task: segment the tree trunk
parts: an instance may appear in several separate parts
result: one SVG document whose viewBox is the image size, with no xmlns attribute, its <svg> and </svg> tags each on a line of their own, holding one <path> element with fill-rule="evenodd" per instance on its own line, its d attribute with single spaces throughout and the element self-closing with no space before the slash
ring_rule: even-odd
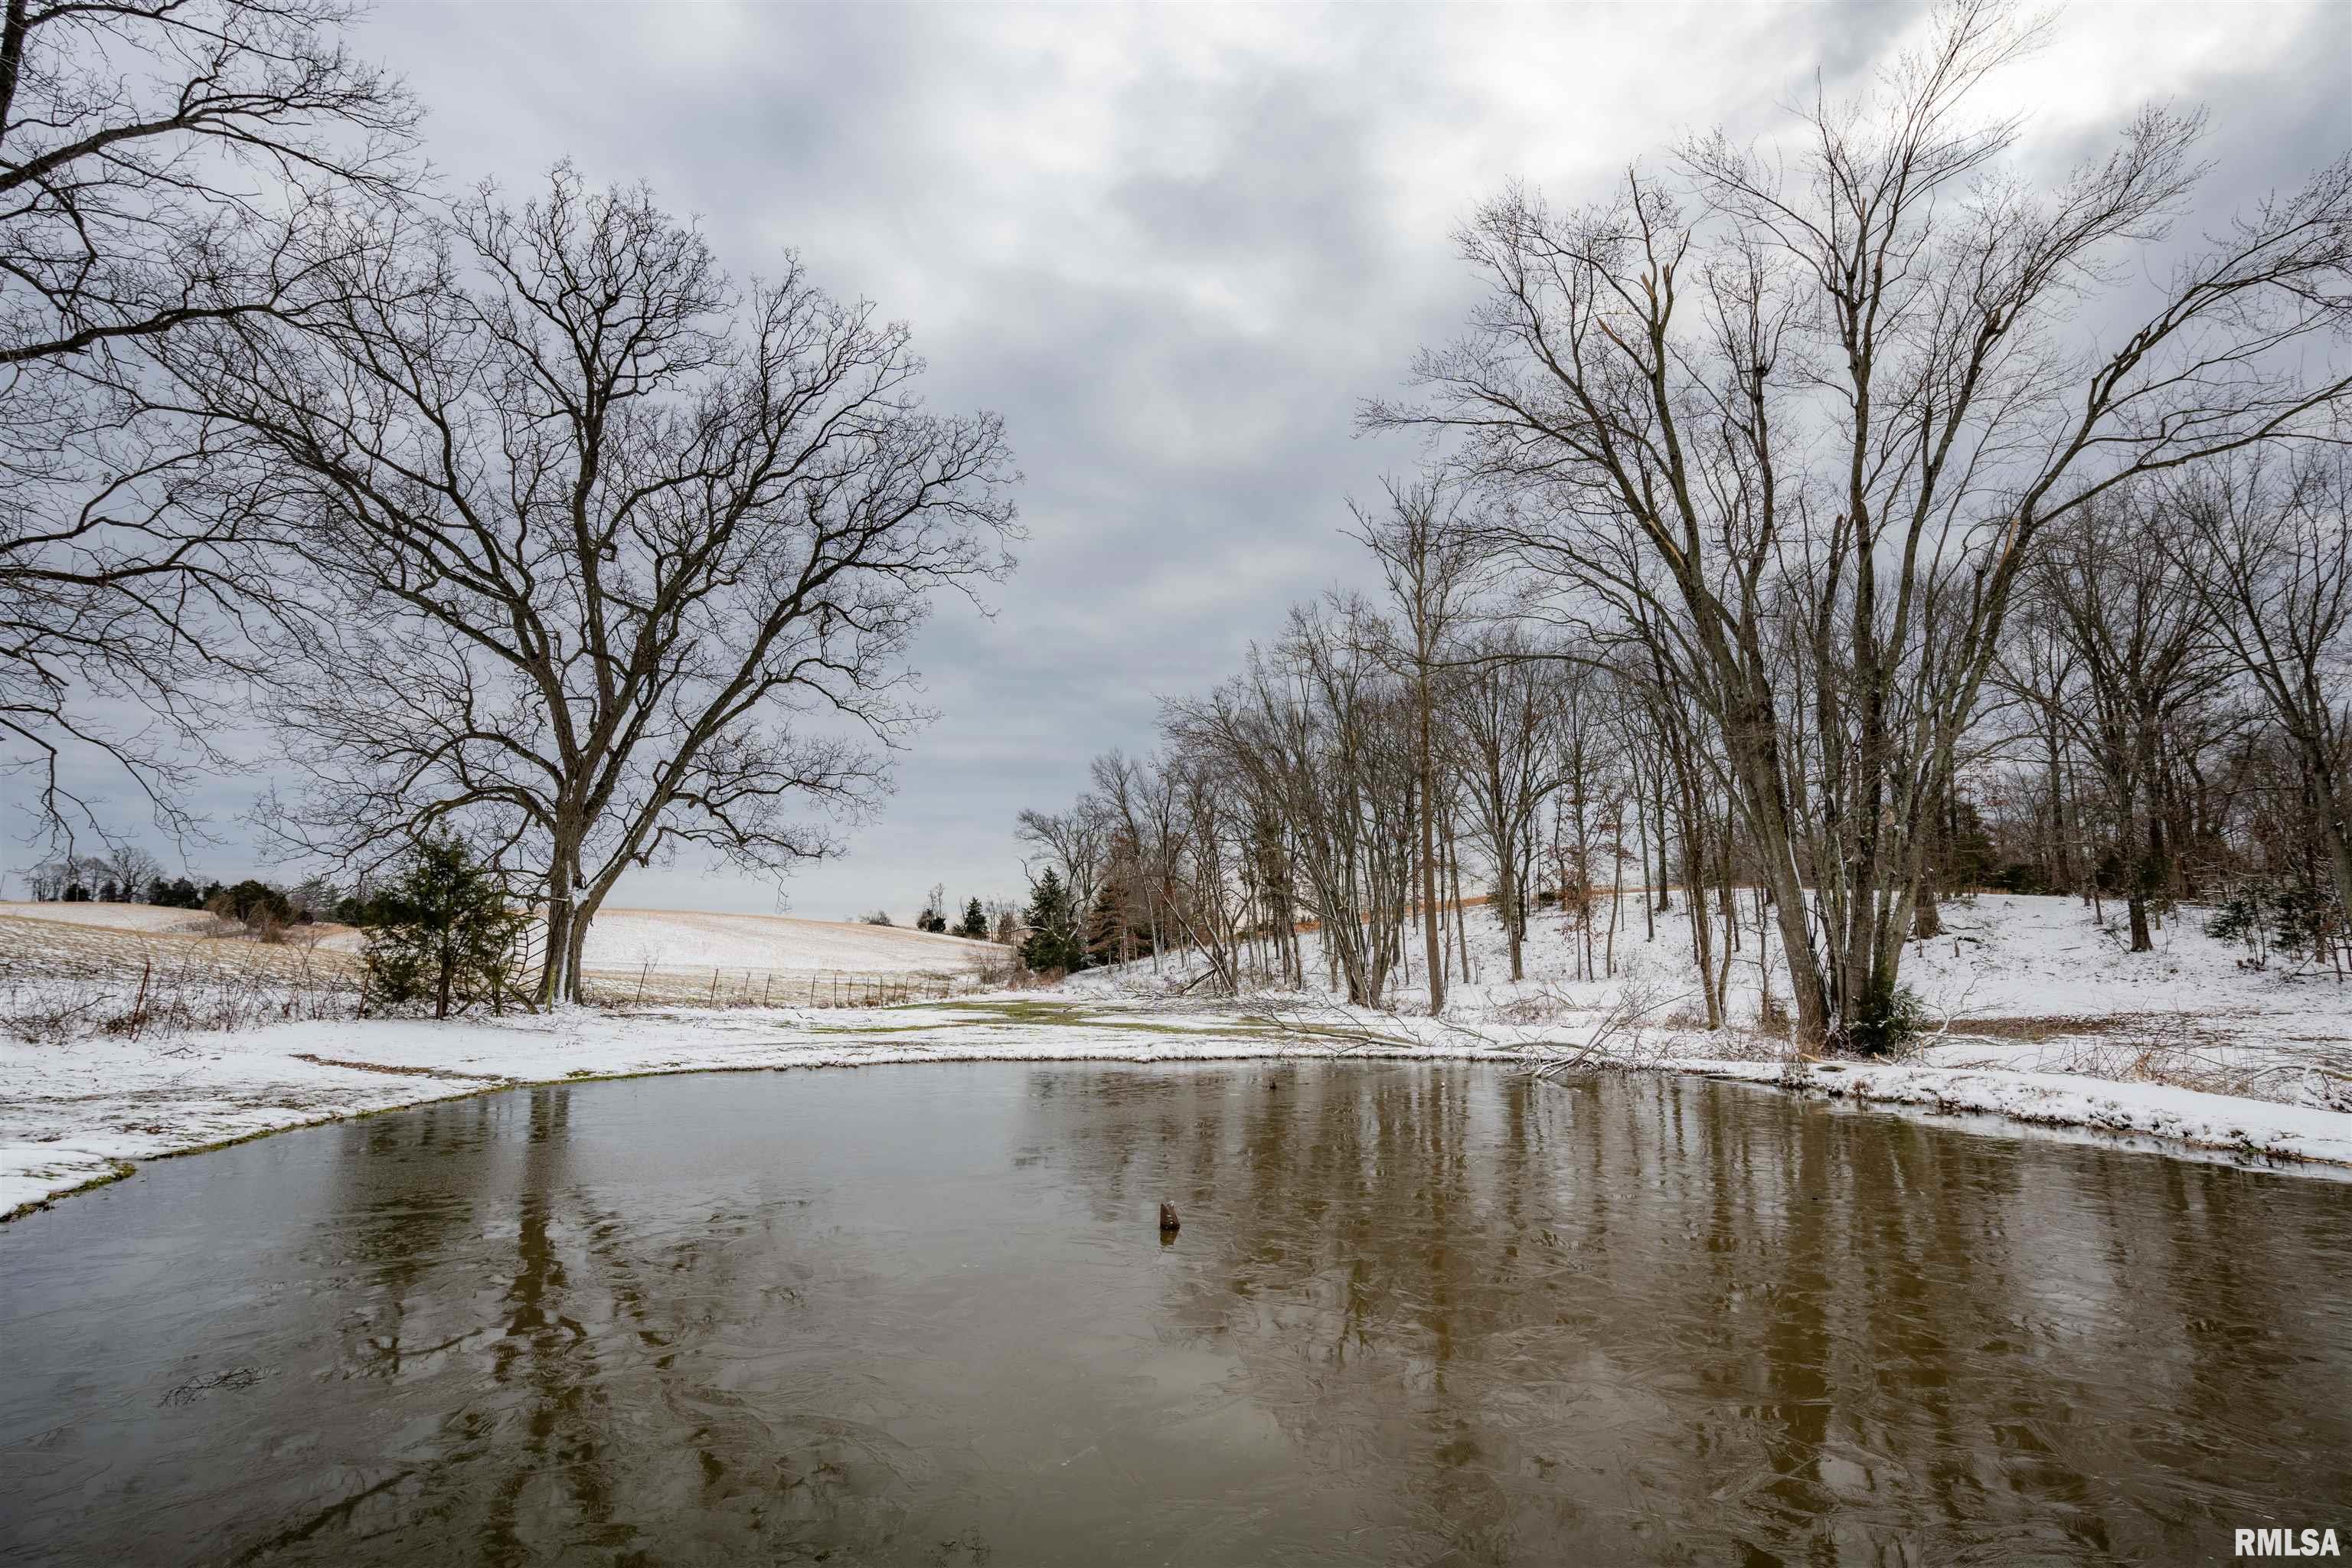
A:
<svg viewBox="0 0 2352 1568">
<path fill-rule="evenodd" d="M 1428 669 L 1428 651 L 1423 648 L 1418 681 L 1418 767 L 1420 803 L 1421 854 L 1420 876 L 1430 1016 L 1436 1016 L 1443 1012 L 1445 985 L 1445 967 L 1440 930 L 1439 885 L 1436 859 L 1436 797 L 1433 747 L 1433 704 Z"/>
<path fill-rule="evenodd" d="M 541 970 L 537 996 L 541 1006 L 557 1006 L 575 999 L 576 979 L 569 970 L 572 953 L 573 907 L 568 878 L 551 878 L 551 891 L 547 908 Z"/>
<path fill-rule="evenodd" d="M 1817 1048 L 1828 1042 L 1831 1026 L 1829 976 L 1816 950 L 1807 917 L 1807 896 L 1795 853 L 1796 833 L 1793 815 L 1781 792 L 1777 743 L 1769 728 L 1762 732 L 1760 743 L 1730 744 L 1730 728 L 1727 727 L 1727 742 L 1745 799 L 1747 822 L 1755 840 L 1762 882 L 1773 900 L 1785 961 L 1789 967 L 1796 1042 L 1804 1047 Z"/>
</svg>

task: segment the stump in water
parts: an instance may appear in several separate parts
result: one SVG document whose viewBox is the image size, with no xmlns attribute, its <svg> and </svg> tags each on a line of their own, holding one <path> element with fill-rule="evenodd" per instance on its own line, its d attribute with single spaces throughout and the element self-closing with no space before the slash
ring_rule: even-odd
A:
<svg viewBox="0 0 2352 1568">
<path fill-rule="evenodd" d="M 1173 1236 L 1181 1227 L 1181 1222 L 1174 1207 L 1167 1202 L 1161 1202 L 1159 1211 L 1159 1229 L 1164 1238 Z"/>
</svg>

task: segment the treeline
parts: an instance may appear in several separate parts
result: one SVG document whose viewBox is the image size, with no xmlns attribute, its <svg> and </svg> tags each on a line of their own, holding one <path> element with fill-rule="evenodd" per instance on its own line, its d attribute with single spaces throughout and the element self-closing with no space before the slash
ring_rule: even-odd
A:
<svg viewBox="0 0 2352 1568">
<path fill-rule="evenodd" d="M 1427 985 L 1433 1008 L 1470 964 L 1461 894 L 1492 894 L 1517 973 L 1531 908 L 1548 895 L 1563 905 L 1580 973 L 1610 973 L 1635 886 L 1644 931 L 1670 906 L 1686 921 L 1706 1022 L 1723 1023 L 1735 956 L 1757 963 L 1765 1015 L 1815 1048 L 1880 1049 L 1911 1016 L 1900 963 L 1950 893 L 1995 887 L 2114 900 L 2137 949 L 2179 900 L 2226 900 L 2281 949 L 2341 966 L 2352 884 L 2352 540 L 2347 521 L 2345 331 L 2352 301 L 2352 158 L 2253 204 L 2216 237 L 2158 254 L 2196 185 L 2201 119 L 2147 110 L 2106 155 L 2047 185 L 2009 165 L 2019 127 L 1971 106 L 2032 36 L 2005 5 L 1959 4 L 1861 105 L 1816 104 L 1779 150 L 1699 136 L 1575 208 L 1515 188 L 1480 207 L 1455 237 L 1488 290 L 1458 338 L 1415 359 L 1412 398 L 1366 405 L 1361 425 L 1428 440 L 1432 465 L 1354 519 L 1384 590 L 1301 605 L 1223 687 L 1168 703 L 1155 755 L 1102 758 L 1074 808 L 1024 814 L 1021 828 L 1063 884 L 1068 957 L 1100 963 L 1186 946 L 1220 989 L 1306 980 L 1305 926 L 1318 930 L 1322 982 L 1369 1005 L 1402 980 Z"/>
<path fill-rule="evenodd" d="M 358 926 L 375 923 L 381 895 L 365 878 L 347 886 L 320 874 L 289 883 L 247 875 L 231 883 L 211 877 L 200 881 L 187 875 L 168 876 L 152 855 L 134 844 L 118 844 L 102 855 L 66 857 L 38 864 L 24 876 L 33 902 L 120 902 L 206 912 L 252 927 L 306 925 L 323 920 Z"/>
<path fill-rule="evenodd" d="M 565 163 L 524 193 L 443 184 L 419 156 L 421 108 L 401 82 L 352 53 L 343 0 L 190 0 L 165 5 L 9 5 L 0 28 L 0 772 L 59 849 L 121 836 L 89 782 L 131 788 L 181 845 L 201 833 L 184 801 L 226 726 L 265 729 L 289 788 L 263 803 L 268 850 L 348 882 L 385 878 L 454 837 L 516 905 L 545 911 L 532 987 L 541 1002 L 576 1000 L 585 930 L 625 872 L 688 854 L 773 879 L 840 849 L 839 831 L 886 793 L 888 748 L 921 722 L 905 658 L 936 589 L 972 592 L 1012 569 L 1013 465 L 996 416 L 928 408 L 909 331 L 865 300 L 823 289 L 789 251 L 744 282 L 646 188 L 604 189 Z"/>
<path fill-rule="evenodd" d="M 1381 559 L 1405 561 L 1387 602 L 1336 594 L 1293 612 L 1280 637 L 1253 650 L 1243 673 L 1208 695 L 1167 702 L 1155 752 L 1097 758 L 1087 789 L 1067 811 L 1023 813 L 1019 829 L 1045 867 L 1029 915 L 1034 967 L 1069 970 L 1192 948 L 1219 990 L 1306 982 L 1300 927 L 1320 931 L 1318 980 L 1357 1002 L 1378 1005 L 1391 984 L 1474 977 L 1465 905 L 1486 901 L 1503 933 L 1510 979 L 1521 979 L 1530 915 L 1556 907 L 1578 978 L 1612 976 L 1631 925 L 1650 941 L 1661 914 L 1677 913 L 1698 966 L 1696 994 L 1710 1026 L 1724 1020 L 1734 953 L 1759 965 L 1769 1021 L 1775 1021 L 1769 890 L 1707 712 L 1665 680 L 1639 637 L 1566 636 L 1527 616 L 1510 557 L 1479 519 L 1456 508 L 1429 526 L 1446 498 L 1427 486 L 1394 494 L 1389 517 L 1360 534 Z M 2352 619 L 2352 557 L 2340 467 L 2322 462 L 2279 484 L 2260 515 L 2298 510 L 2311 527 L 2270 533 L 2261 573 L 2210 575 L 2194 521 L 2122 508 L 2095 510 L 2058 536 L 2024 584 L 1984 702 L 1922 831 L 1908 935 L 1937 934 L 1942 897 L 1980 890 L 2080 896 L 2140 952 L 2179 903 L 2227 905 L 2222 935 L 2341 970 L 2347 936 L 2329 802 L 2347 768 L 2344 671 L 2315 660 L 2313 688 L 2333 693 L 2336 718 L 2284 708 L 2245 654 L 2294 634 L 2252 631 L 2260 604 L 2232 604 L 2226 583 L 2322 584 L 2346 601 L 2330 637 L 2298 639 L 2341 654 Z M 2332 752 L 2297 744 L 2297 718 L 2331 735 Z"/>
<path fill-rule="evenodd" d="M 962 904 L 961 914 L 950 919 L 951 907 L 943 885 L 933 885 L 914 921 L 917 930 L 934 934 L 950 934 L 967 940 L 1013 942 L 1021 927 L 1021 916 L 1013 906 L 1001 900 L 971 897 Z M 866 923 L 887 926 L 893 923 L 886 911 L 877 910 L 862 918 Z"/>
</svg>

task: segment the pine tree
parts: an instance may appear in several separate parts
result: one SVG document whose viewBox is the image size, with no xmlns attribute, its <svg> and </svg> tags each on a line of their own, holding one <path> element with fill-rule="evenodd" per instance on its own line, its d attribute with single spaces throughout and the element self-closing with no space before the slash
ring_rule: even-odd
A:
<svg viewBox="0 0 2352 1568">
<path fill-rule="evenodd" d="M 401 878 L 369 906 L 376 923 L 370 927 L 365 961 L 373 992 L 383 1001 L 396 1005 L 430 1000 L 436 1018 L 446 1018 L 487 998 L 497 1011 L 513 987 L 520 952 L 518 940 L 531 916 L 509 903 L 499 879 L 453 835 L 418 844 Z"/>
<path fill-rule="evenodd" d="M 1086 967 L 1087 956 L 1078 932 L 1067 889 L 1057 873 L 1049 866 L 1035 885 L 1024 921 L 1028 933 L 1020 949 L 1024 966 L 1039 973 L 1070 973 Z"/>
<path fill-rule="evenodd" d="M 969 940 L 984 940 L 989 936 L 990 923 L 981 900 L 976 896 L 969 900 L 960 923 L 955 927 L 953 934 Z"/>
<path fill-rule="evenodd" d="M 1083 942 L 1090 966 L 1116 964 L 1151 955 L 1150 930 L 1135 920 L 1125 878 L 1116 873 L 1105 879 L 1083 930 Z"/>
</svg>

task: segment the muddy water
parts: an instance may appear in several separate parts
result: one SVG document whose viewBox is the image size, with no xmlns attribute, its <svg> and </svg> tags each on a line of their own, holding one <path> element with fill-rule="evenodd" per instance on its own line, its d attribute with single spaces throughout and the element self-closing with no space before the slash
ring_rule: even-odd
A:
<svg viewBox="0 0 2352 1568">
<path fill-rule="evenodd" d="M 178 1162 L 0 1229 L 0 1560 L 46 1563 L 802 1563 L 930 1564 L 2183 1562 L 2228 1559 L 2233 1526 L 2352 1526 L 2352 1187 L 2074 1143 L 2015 1141 L 1720 1085 L 1613 1078 L 1555 1088 L 1486 1068 L 1328 1064 L 1167 1068 L 994 1065 L 674 1079 L 520 1091 L 280 1137 Z M 1167 1197 L 1184 1223 L 1164 1246 L 1153 1216 Z"/>
</svg>

